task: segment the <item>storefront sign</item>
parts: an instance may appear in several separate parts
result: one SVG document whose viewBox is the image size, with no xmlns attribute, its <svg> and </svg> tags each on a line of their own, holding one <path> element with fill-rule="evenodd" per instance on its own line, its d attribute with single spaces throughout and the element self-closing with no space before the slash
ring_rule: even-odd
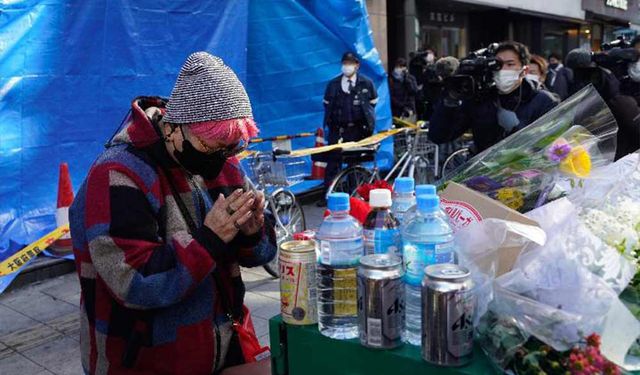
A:
<svg viewBox="0 0 640 375">
<path fill-rule="evenodd" d="M 453 13 L 439 12 L 435 12 L 431 11 L 433 12 L 429 12 L 429 21 L 431 22 L 448 23 L 454 23 L 456 19 L 455 14 Z"/>
<path fill-rule="evenodd" d="M 626 11 L 628 8 L 628 0 L 604 0 L 606 1 L 606 5 L 610 7 L 621 9 Z"/>
</svg>

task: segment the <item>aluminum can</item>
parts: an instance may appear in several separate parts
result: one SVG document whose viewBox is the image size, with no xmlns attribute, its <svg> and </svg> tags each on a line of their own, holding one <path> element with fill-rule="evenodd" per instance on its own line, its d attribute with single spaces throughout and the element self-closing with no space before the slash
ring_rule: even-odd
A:
<svg viewBox="0 0 640 375">
<path fill-rule="evenodd" d="M 404 272 L 401 258 L 392 254 L 374 254 L 361 257 L 357 273 L 357 297 L 359 338 L 362 345 L 366 347 L 380 349 L 391 349 L 402 345 L 402 336 L 405 326 L 405 288 L 402 279 Z"/>
<path fill-rule="evenodd" d="M 422 356 L 425 361 L 442 366 L 463 366 L 471 361 L 473 350 L 473 321 L 476 305 L 476 298 L 473 288 L 473 283 L 469 270 L 464 267 L 454 264 L 437 264 L 425 267 L 425 275 L 422 282 Z"/>
<path fill-rule="evenodd" d="M 309 325 L 317 323 L 317 312 L 316 267 L 315 241 L 289 241 L 281 244 L 279 255 L 281 310 L 282 318 L 285 323 L 296 325 Z"/>
</svg>

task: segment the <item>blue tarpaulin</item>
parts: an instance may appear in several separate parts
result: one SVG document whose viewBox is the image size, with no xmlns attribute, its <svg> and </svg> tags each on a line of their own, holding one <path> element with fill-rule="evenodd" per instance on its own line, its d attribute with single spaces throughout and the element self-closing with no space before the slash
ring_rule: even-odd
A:
<svg viewBox="0 0 640 375">
<path fill-rule="evenodd" d="M 0 1 L 0 204 L 0 261 L 16 249 L 16 244 L 28 244 L 53 228 L 59 162 L 69 162 L 74 188 L 78 188 L 92 162 L 120 123 L 134 97 L 141 95 L 168 96 L 181 65 L 190 53 L 204 50 L 219 56 L 236 71 L 247 87 L 262 136 L 289 134 L 315 130 L 322 125 L 322 97 L 327 81 L 340 73 L 340 57 L 347 49 L 356 52 L 362 59 L 362 73 L 373 79 L 378 88 L 380 99 L 377 109 L 377 129 L 387 129 L 391 123 L 386 76 L 373 42 L 363 1 L 351 0 L 219 0 L 199 1 L 161 0 L 28 0 Z M 294 148 L 312 146 L 313 138 L 294 141 Z M 383 157 L 391 155 L 388 146 Z"/>
</svg>

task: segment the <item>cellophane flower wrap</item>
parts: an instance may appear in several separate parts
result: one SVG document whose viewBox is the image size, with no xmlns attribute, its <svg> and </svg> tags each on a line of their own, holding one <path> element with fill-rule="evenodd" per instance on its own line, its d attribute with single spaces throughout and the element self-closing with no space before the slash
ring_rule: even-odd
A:
<svg viewBox="0 0 640 375">
<path fill-rule="evenodd" d="M 607 105 L 592 86 L 588 86 L 565 101 L 530 125 L 506 138 L 477 155 L 445 177 L 445 180 L 452 180 L 487 195 L 520 212 L 527 212 L 566 194 L 566 190 L 560 189 L 562 182 L 569 182 L 569 186 L 574 186 L 589 178 L 593 169 L 611 163 L 614 157 L 616 144 L 617 124 Z"/>
<path fill-rule="evenodd" d="M 594 169 L 589 179 L 570 190 L 566 196 L 529 212 L 525 215 L 538 223 L 545 236 L 545 241 L 533 241 L 535 236 L 528 235 L 529 244 L 524 247 L 511 271 L 497 277 L 491 272 L 505 244 L 490 240 L 512 237 L 499 235 L 507 227 L 512 234 L 532 232 L 520 230 L 512 223 L 501 224 L 493 219 L 486 219 L 457 233 L 458 259 L 471 270 L 475 280 L 491 280 L 478 296 L 477 340 L 496 366 L 516 374 L 540 373 L 555 374 L 595 374 L 622 373 L 620 367 L 628 371 L 640 370 L 640 276 L 637 269 L 640 262 L 640 154 L 636 153 L 605 166 Z M 586 335 L 597 334 L 599 343 L 585 346 L 583 342 Z"/>
</svg>

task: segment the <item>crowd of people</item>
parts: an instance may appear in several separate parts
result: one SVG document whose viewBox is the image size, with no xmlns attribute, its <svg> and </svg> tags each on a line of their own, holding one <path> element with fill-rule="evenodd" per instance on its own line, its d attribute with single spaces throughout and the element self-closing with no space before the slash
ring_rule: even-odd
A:
<svg viewBox="0 0 640 375">
<path fill-rule="evenodd" d="M 470 129 L 474 140 L 474 152 L 479 152 L 491 146 L 500 140 L 530 124 L 564 100 L 591 83 L 609 106 L 619 126 L 616 159 L 640 149 L 640 35 L 630 42 L 618 41 L 612 43 L 612 48 L 632 50 L 637 52 L 619 73 L 593 62 L 592 53 L 583 49 L 575 49 L 568 54 L 564 66 L 562 56 L 554 52 L 547 57 L 530 53 L 526 45 L 516 42 L 501 42 L 494 51 L 501 68 L 493 73 L 493 88 L 471 98 L 452 99 L 446 84 L 447 78 L 458 73 L 460 60 L 451 56 L 437 58 L 435 50 L 428 48 L 409 56 L 409 64 L 405 58 L 397 59 L 389 78 L 393 116 L 429 122 L 430 140 L 440 144 L 454 141 Z"/>
<path fill-rule="evenodd" d="M 400 56 L 390 68 L 389 81 L 392 115 L 414 122 L 420 120 L 428 122 L 430 139 L 433 143 L 452 145 L 466 132 L 471 131 L 473 138 L 472 153 L 480 152 L 533 122 L 588 84 L 592 84 L 611 109 L 619 126 L 616 159 L 640 149 L 640 35 L 630 42 L 618 40 L 608 47 L 635 51 L 619 71 L 613 71 L 594 62 L 590 50 L 576 49 L 568 53 L 564 66 L 562 56 L 555 52 L 546 57 L 530 53 L 528 46 L 518 42 L 507 41 L 495 45 L 490 55 L 498 62 L 489 80 L 489 87 L 470 98 L 455 97 L 448 88 L 447 80 L 460 73 L 459 68 L 462 60 L 452 56 L 437 57 L 436 51 L 430 48 L 411 54 L 408 59 Z M 324 97 L 325 113 L 324 122 L 329 144 L 361 140 L 373 133 L 375 108 L 378 99 L 375 86 L 371 80 L 359 72 L 360 62 L 355 54 L 348 52 L 342 56 L 342 73 L 328 83 Z M 340 158 L 329 158 L 325 175 L 325 187 L 329 186 L 343 164 Z M 443 147 L 445 151 L 456 147 Z"/>
</svg>

